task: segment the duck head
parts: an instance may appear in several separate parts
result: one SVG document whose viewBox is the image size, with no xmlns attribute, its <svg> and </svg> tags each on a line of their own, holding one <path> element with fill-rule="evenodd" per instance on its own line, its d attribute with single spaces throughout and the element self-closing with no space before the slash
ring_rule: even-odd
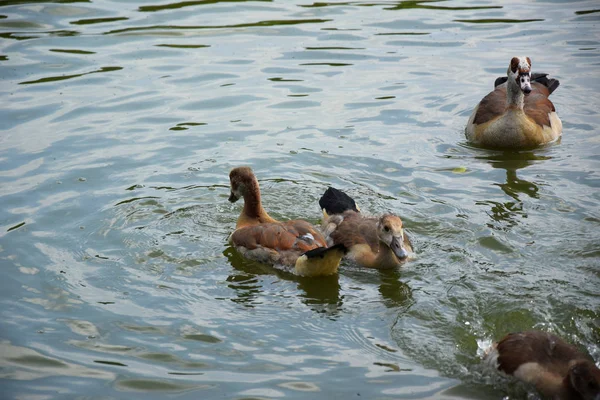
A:
<svg viewBox="0 0 600 400">
<path fill-rule="evenodd" d="M 389 214 L 381 216 L 377 224 L 377 232 L 379 240 L 390 248 L 399 260 L 404 260 L 409 256 L 408 252 L 404 247 L 404 233 L 401 219 L 397 216 Z"/>
<path fill-rule="evenodd" d="M 244 196 L 251 187 L 255 186 L 256 178 L 251 168 L 249 167 L 238 167 L 233 169 L 232 169 L 229 175 L 230 181 L 230 187 L 231 191 L 228 200 L 232 203 L 234 203 L 241 198 L 245 197 Z"/>
<path fill-rule="evenodd" d="M 529 94 L 532 90 L 530 81 L 531 77 L 531 61 L 529 57 L 512 57 L 507 73 L 509 81 L 512 80 L 521 90 L 525 94 Z"/>
<path fill-rule="evenodd" d="M 576 392 L 580 395 L 582 400 L 600 400 L 600 369 L 595 366 L 592 361 L 584 360 L 579 360 L 569 367 L 569 373 L 568 378 L 571 385 Z"/>
</svg>

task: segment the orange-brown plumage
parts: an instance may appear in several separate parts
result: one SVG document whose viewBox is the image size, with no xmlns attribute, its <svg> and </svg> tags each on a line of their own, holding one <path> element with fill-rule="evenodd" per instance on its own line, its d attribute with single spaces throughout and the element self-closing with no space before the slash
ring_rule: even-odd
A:
<svg viewBox="0 0 600 400">
<path fill-rule="evenodd" d="M 343 246 L 337 246 L 333 248 L 327 248 L 327 243 L 323 235 L 313 226 L 309 222 L 302 220 L 294 220 L 283 222 L 278 221 L 269 216 L 262 206 L 259 184 L 252 170 L 248 167 L 239 167 L 233 169 L 230 173 L 231 194 L 229 200 L 234 202 L 243 197 L 244 201 L 244 207 L 237 221 L 236 229 L 230 236 L 230 242 L 244 257 L 261 262 L 277 265 L 292 267 L 297 274 L 307 276 L 329 275 L 335 273 L 344 252 Z"/>
<path fill-rule="evenodd" d="M 245 247 L 252 250 L 260 246 L 276 250 L 296 250 L 303 253 L 318 247 L 327 247 L 326 242 L 320 233 L 314 229 L 312 225 L 305 221 L 299 220 L 291 220 L 293 221 L 281 222 L 263 223 L 256 225 L 247 226 L 236 230 L 232 235 L 231 239 L 236 245 Z"/>
</svg>

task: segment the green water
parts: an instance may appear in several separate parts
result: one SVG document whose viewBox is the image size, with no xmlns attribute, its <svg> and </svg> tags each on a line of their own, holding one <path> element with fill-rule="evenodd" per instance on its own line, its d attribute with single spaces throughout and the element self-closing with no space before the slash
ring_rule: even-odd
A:
<svg viewBox="0 0 600 400">
<path fill-rule="evenodd" d="M 315 399 L 526 399 L 529 389 L 489 373 L 480 363 L 481 347 L 508 332 L 533 328 L 556 332 L 600 360 L 600 117 L 600 10 L 596 1 L 540 2 L 436 1 L 323 2 L 299 1 L 41 1 L 0 1 L 0 266 L 0 382 L 3 398 L 36 399 L 56 398 Z M 370 271 L 344 263 L 337 276 L 310 280 L 241 259 L 226 243 L 242 206 L 228 203 L 228 170 L 239 165 L 251 165 L 260 179 L 266 209 L 276 218 L 302 218 L 319 222 L 318 198 L 330 184 L 348 191 L 366 213 L 397 212 L 414 242 L 417 258 L 397 271 Z M 473 107 L 489 91 L 515 54 L 531 57 L 534 71 L 551 73 L 562 85 L 551 97 L 565 126 L 561 142 L 529 152 L 496 152 L 470 147 L 462 132 Z"/>
</svg>

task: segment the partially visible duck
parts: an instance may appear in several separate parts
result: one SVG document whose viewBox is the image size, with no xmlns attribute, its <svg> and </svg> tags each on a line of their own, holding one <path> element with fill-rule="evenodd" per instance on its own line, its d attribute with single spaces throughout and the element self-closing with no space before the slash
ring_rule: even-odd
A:
<svg viewBox="0 0 600 400">
<path fill-rule="evenodd" d="M 485 359 L 496 369 L 506 374 L 511 375 L 522 381 L 534 385 L 541 394 L 555 400 L 600 400 L 600 371 L 591 359 L 577 349 L 557 336 L 549 333 L 534 330 L 517 333 L 510 333 L 489 349 Z"/>
<path fill-rule="evenodd" d="M 559 85 L 559 80 L 547 78 L 547 74 L 531 74 L 531 61 L 529 57 L 512 57 L 507 72 L 507 76 L 496 79 L 494 91 L 485 96 L 474 110 L 467 124 L 465 132 L 468 139 L 474 143 L 485 147 L 503 149 L 519 149 L 530 148 L 557 140 L 562 133 L 562 124 L 556 112 L 553 103 L 547 98 Z"/>
<path fill-rule="evenodd" d="M 347 256 L 361 266 L 370 268 L 387 269 L 399 266 L 407 259 L 412 248 L 408 238 L 404 233 L 402 221 L 398 216 L 391 214 L 386 214 L 379 217 L 367 217 L 361 214 L 354 200 L 345 193 L 330 186 L 319 201 L 324 217 L 322 225 L 322 229 L 329 245 L 342 245 L 348 250 Z"/>
<path fill-rule="evenodd" d="M 236 229 L 229 238 L 230 243 L 246 258 L 269 264 L 291 267 L 297 275 L 306 276 L 319 276 L 335 274 L 338 269 L 339 263 L 344 253 L 343 245 L 328 247 L 324 236 L 312 225 L 308 222 L 303 220 L 292 220 L 284 222 L 280 222 L 269 216 L 262 206 L 259 183 L 250 167 L 240 167 L 232 169 L 229 175 L 231 188 L 230 202 L 236 202 L 239 198 L 244 198 L 244 207 L 237 221 Z"/>
</svg>

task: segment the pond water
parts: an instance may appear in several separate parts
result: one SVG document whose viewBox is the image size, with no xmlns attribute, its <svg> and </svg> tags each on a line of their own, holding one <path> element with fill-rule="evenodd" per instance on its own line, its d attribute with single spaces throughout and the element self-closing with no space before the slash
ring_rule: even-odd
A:
<svg viewBox="0 0 600 400">
<path fill-rule="evenodd" d="M 295 398 L 526 399 L 529 389 L 494 375 L 480 365 L 481 348 L 508 332 L 536 328 L 559 334 L 600 360 L 600 117 L 600 10 L 597 1 L 262 1 L 68 0 L 45 1 L 7 0 L 0 3 L 0 256 L 4 278 L 0 283 L 0 382 L 4 398 L 114 398 L 291 399 Z M 260 180 L 266 209 L 276 218 L 303 218 L 319 223 L 318 198 L 330 184 L 347 191 L 367 214 L 393 211 L 402 216 L 418 257 L 398 270 L 373 272 L 344 262 L 337 276 L 308 280 L 240 258 L 226 243 L 242 205 L 228 203 L 228 171 L 238 165 L 251 165 Z M 530 56 L 534 71 L 551 73 L 562 85 L 551 97 L 565 126 L 561 142 L 531 151 L 503 152 L 473 148 L 464 139 L 464 126 L 475 104 L 489 92 L 514 55 Z"/>
</svg>

